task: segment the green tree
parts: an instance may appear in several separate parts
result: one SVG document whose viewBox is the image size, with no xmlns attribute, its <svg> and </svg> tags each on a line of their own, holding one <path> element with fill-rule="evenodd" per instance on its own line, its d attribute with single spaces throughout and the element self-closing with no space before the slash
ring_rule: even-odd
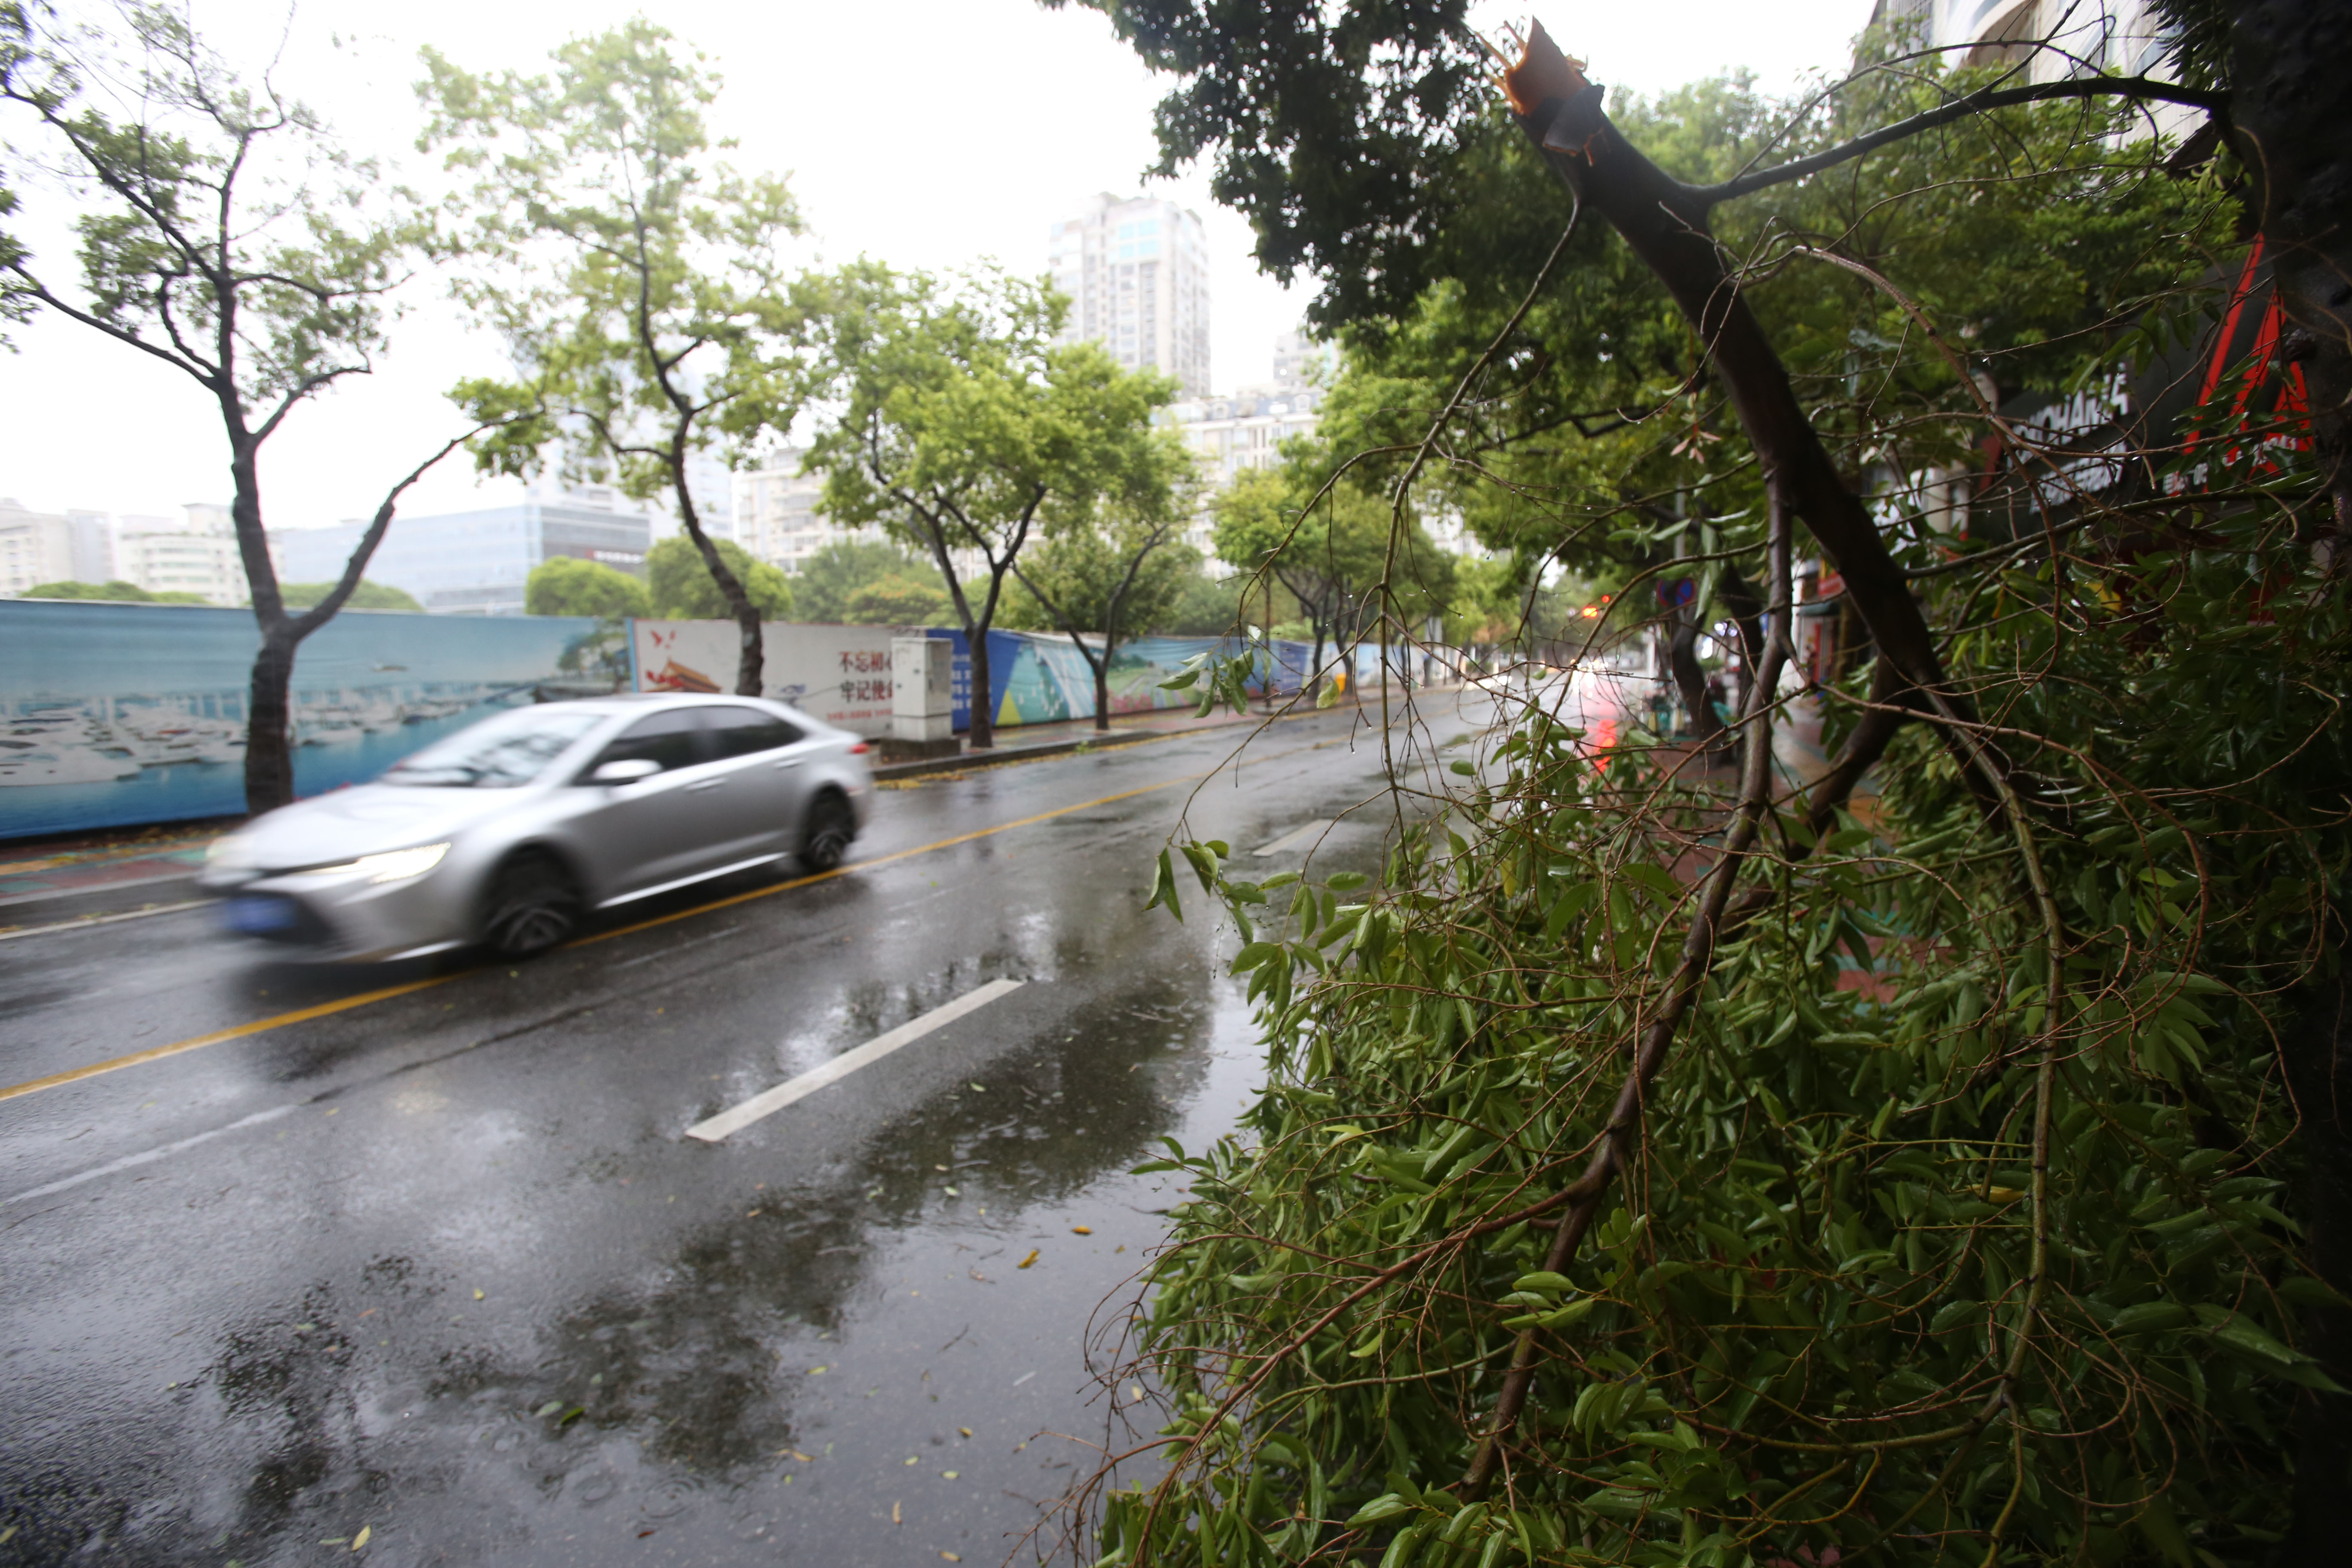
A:
<svg viewBox="0 0 2352 1568">
<path fill-rule="evenodd" d="M 1049 623 L 1064 631 L 1090 668 L 1095 692 L 1095 729 L 1110 730 L 1109 669 L 1120 639 L 1162 616 L 1194 562 L 1181 540 L 1192 500 L 1192 459 L 1171 432 L 1160 432 L 1157 453 L 1150 453 L 1116 502 L 1097 505 L 1076 516 L 1050 519 L 1044 542 L 1013 567 L 1021 585 Z"/>
<path fill-rule="evenodd" d="M 813 445 L 809 463 L 826 474 L 825 511 L 843 525 L 882 524 L 935 563 L 970 642 L 974 700 L 969 743 L 977 750 L 993 745 L 986 632 L 995 622 L 1007 577 L 1046 511 L 1082 517 L 1097 505 L 1147 496 L 1160 469 L 1162 447 L 1149 420 L 1172 393 L 1164 378 L 1122 371 L 1097 344 L 1056 342 L 1068 302 L 1045 285 L 982 270 L 953 285 L 863 261 L 805 284 L 800 296 L 825 371 L 822 395 L 834 411 Z M 976 557 L 981 570 L 967 576 L 958 557 Z"/>
<path fill-rule="evenodd" d="M 208 602 L 201 595 L 184 591 L 151 592 L 124 580 L 117 579 L 102 584 L 66 581 L 37 584 L 26 590 L 22 597 L 31 599 L 200 604 Z"/>
<path fill-rule="evenodd" d="M 362 579 L 343 601 L 345 608 L 424 612 L 424 606 L 411 594 L 400 588 Z M 281 598 L 289 608 L 306 609 L 323 602 L 340 584 L 331 583 L 281 584 Z"/>
<path fill-rule="evenodd" d="M 1244 469 L 1216 499 L 1214 542 L 1219 557 L 1255 576 L 1271 576 L 1289 594 L 1309 626 L 1315 647 L 1308 684 L 1320 679 L 1327 644 L 1348 655 L 1366 637 L 1419 637 L 1430 616 L 1442 614 L 1454 590 L 1452 563 L 1408 514 L 1397 551 L 1391 552 L 1392 508 L 1358 485 L 1343 481 L 1326 487 L 1320 480 L 1330 466 L 1318 448 L 1294 442 L 1276 468 Z"/>
<path fill-rule="evenodd" d="M 533 568 L 527 580 L 525 608 L 530 615 L 593 616 L 603 617 L 648 617 L 651 614 L 651 598 L 645 580 L 604 563 L 571 557 L 551 557 Z"/>
<path fill-rule="evenodd" d="M 1277 618 L 1265 614 L 1263 587 L 1245 605 L 1243 600 L 1253 591 L 1253 580 L 1247 574 L 1220 577 L 1211 576 L 1196 556 L 1180 578 L 1166 607 L 1146 628 L 1158 635 L 1219 637 L 1239 635 L 1245 625 L 1270 625 Z M 1283 608 L 1286 595 L 1279 595 L 1276 608 Z"/>
<path fill-rule="evenodd" d="M 940 616 L 954 614 L 944 587 L 929 582 L 933 569 L 896 544 L 878 541 L 837 539 L 824 545 L 807 558 L 793 584 L 802 618 L 809 622 L 834 624 L 924 624 L 919 617 L 885 616 L 877 620 L 863 619 L 855 606 L 861 596 L 889 584 L 881 597 L 894 601 L 906 598 L 908 591 L 919 584 L 931 595 L 932 613 Z"/>
<path fill-rule="evenodd" d="M 708 157 L 714 148 L 704 119 L 720 87 L 698 53 L 682 58 L 670 34 L 642 18 L 552 50 L 551 74 L 475 75 L 427 48 L 428 76 L 417 89 L 433 112 L 425 144 L 449 147 L 449 166 L 478 174 L 475 196 L 488 215 L 475 237 L 479 251 L 503 263 L 501 278 L 470 281 L 466 295 L 508 338 L 520 374 L 513 382 L 478 381 L 458 389 L 458 402 L 487 418 L 523 405 L 543 405 L 544 416 L 513 426 L 483 453 L 486 468 L 520 474 L 534 467 L 550 438 L 562 438 L 572 471 L 613 478 L 634 498 L 667 497 L 740 639 L 736 691 L 754 696 L 763 689 L 762 598 L 703 526 L 687 476 L 694 456 L 714 450 L 732 459 L 792 424 L 796 366 L 782 331 L 791 324 L 780 246 L 803 225 L 782 177 L 743 174 Z"/>
<path fill-rule="evenodd" d="M 651 616 L 668 619 L 737 619 L 713 574 L 706 569 L 708 556 L 682 534 L 657 542 L 647 553 L 646 589 Z M 757 617 L 782 622 L 793 618 L 794 599 L 790 581 L 779 568 L 755 559 L 732 541 L 713 541 L 709 543 L 747 596 Z"/>
<path fill-rule="evenodd" d="M 119 34 L 57 23 L 45 6 L 0 5 L 0 99 L 33 127 L 47 157 L 76 188 L 79 290 L 68 289 L 20 242 L 0 234 L 0 317 L 47 309 L 193 380 L 221 423 L 234 489 L 232 518 L 260 637 L 250 674 L 244 784 L 248 810 L 268 811 L 294 798 L 288 692 L 298 648 L 354 594 L 404 492 L 467 437 L 448 442 L 384 493 L 332 593 L 293 614 L 276 583 L 264 519 L 261 453 L 296 408 L 349 378 L 368 374 L 386 346 L 387 297 L 431 245 L 413 200 L 371 163 L 348 156 L 320 116 L 265 79 L 249 83 L 202 43 L 180 12 L 158 5 L 125 5 Z"/>
<path fill-rule="evenodd" d="M 956 617 L 955 605 L 946 590 L 932 574 L 918 566 L 866 581 L 849 595 L 844 617 L 845 624 L 903 626 L 929 627 L 950 625 Z"/>
</svg>

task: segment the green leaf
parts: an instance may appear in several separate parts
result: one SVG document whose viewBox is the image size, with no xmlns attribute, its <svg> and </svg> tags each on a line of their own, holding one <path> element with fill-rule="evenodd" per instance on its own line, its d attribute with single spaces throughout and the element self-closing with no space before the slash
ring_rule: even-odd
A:
<svg viewBox="0 0 2352 1568">
<path fill-rule="evenodd" d="M 1164 904 L 1173 917 L 1181 922 L 1182 915 L 1174 880 L 1171 853 L 1163 847 L 1157 858 L 1150 895 L 1143 908 L 1147 910 Z"/>
<path fill-rule="evenodd" d="M 2186 1307 L 2171 1301 L 2152 1301 L 2137 1304 L 2118 1312 L 2110 1327 L 2112 1333 L 2125 1335 L 2174 1331 L 2185 1328 L 2196 1321 L 2194 1314 Z"/>
</svg>

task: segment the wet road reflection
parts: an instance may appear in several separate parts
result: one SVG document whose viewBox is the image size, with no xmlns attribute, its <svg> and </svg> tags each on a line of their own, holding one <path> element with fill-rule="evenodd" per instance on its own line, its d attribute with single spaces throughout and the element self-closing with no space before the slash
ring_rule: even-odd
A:
<svg viewBox="0 0 2352 1568">
<path fill-rule="evenodd" d="M 1246 1015 L 1204 910 L 1182 927 L 1139 910 L 1150 850 L 1174 816 L 1171 790 L 725 910 L 11 1104 L 0 1343 L 6 1417 L 0 1458 L 0 1563 L 288 1563 L 363 1544 L 368 1563 L 994 1563 L 1051 1544 L 1051 1508 L 1112 1434 L 1149 1433 L 1159 1417 L 1091 1382 L 1081 1343 L 1090 1317 L 1160 1242 L 1169 1177 L 1127 1174 L 1169 1135 L 1194 1147 L 1228 1128 L 1259 1074 Z M 1211 764 L 1207 752 L 1171 746 L 1012 771 L 897 798 L 908 842 L 984 809 L 1010 817 Z M 1195 822 L 1246 845 L 1346 811 L 1378 782 L 1378 750 L 1296 746 L 1297 753 L 1195 804 Z M 715 1147 L 682 1138 L 692 1123 L 999 977 L 1028 984 Z M 115 962 L 198 968 L 179 937 L 108 936 Z M 1318 870 L 1375 868 L 1380 837 L 1370 828 L 1326 841 Z M 108 1047 L 106 1004 L 37 1005 L 49 1052 L 77 1010 Z M 232 984 L 301 995 L 332 982 L 247 968 Z"/>
</svg>

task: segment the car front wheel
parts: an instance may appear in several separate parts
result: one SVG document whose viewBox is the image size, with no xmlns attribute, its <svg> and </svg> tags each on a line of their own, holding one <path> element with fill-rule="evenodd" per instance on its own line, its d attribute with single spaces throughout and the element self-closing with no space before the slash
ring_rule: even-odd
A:
<svg viewBox="0 0 2352 1568">
<path fill-rule="evenodd" d="M 562 864 L 545 853 L 525 853 L 510 859 L 496 873 L 488 896 L 483 927 L 486 944 L 502 960 L 533 957 L 561 944 L 572 935 L 579 921 L 578 891 Z"/>
<path fill-rule="evenodd" d="M 848 803 L 836 795 L 829 793 L 819 796 L 813 805 L 803 826 L 802 844 L 798 858 L 804 868 L 813 872 L 832 871 L 841 864 L 856 834 L 855 819 Z"/>
</svg>

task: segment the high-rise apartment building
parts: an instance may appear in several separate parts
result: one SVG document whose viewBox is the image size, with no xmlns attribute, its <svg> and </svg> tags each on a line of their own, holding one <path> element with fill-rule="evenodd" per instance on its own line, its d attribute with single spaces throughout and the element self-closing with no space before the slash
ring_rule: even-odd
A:
<svg viewBox="0 0 2352 1568">
<path fill-rule="evenodd" d="M 1307 336 L 1303 330 L 1294 330 L 1276 336 L 1272 361 L 1272 388 L 1279 394 L 1296 395 L 1317 387 L 1328 360 L 1328 350 Z"/>
<path fill-rule="evenodd" d="M 1063 340 L 1100 342 L 1125 368 L 1156 370 L 1177 379 L 1182 397 L 1206 397 L 1210 392 L 1209 293 L 1204 230 L 1199 216 L 1164 199 L 1121 199 L 1105 192 L 1089 198 L 1082 214 L 1053 226 L 1049 268 L 1055 287 L 1074 301 Z"/>
</svg>

